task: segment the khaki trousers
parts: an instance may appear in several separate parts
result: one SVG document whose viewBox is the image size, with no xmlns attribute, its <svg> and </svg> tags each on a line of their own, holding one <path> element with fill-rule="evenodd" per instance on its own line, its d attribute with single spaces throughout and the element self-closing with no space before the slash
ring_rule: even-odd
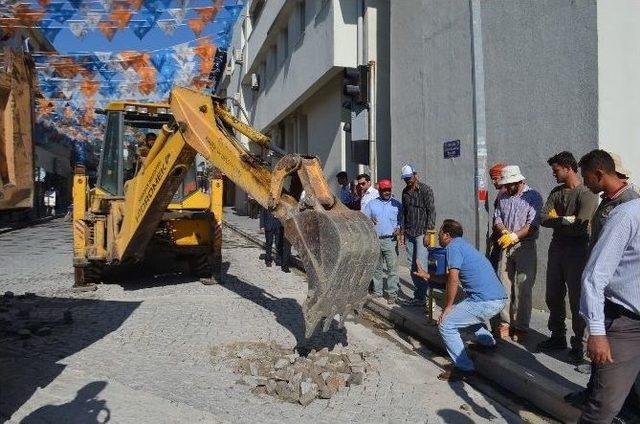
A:
<svg viewBox="0 0 640 424">
<path fill-rule="evenodd" d="M 501 313 L 492 319 L 492 327 L 496 328 L 500 323 L 508 323 L 516 329 L 525 331 L 529 329 L 532 307 L 532 291 L 537 272 L 537 253 L 535 240 L 523 240 L 514 246 L 502 251 L 498 265 L 498 276 L 505 288 L 508 299 L 507 303 L 508 307 L 504 308 Z"/>
</svg>

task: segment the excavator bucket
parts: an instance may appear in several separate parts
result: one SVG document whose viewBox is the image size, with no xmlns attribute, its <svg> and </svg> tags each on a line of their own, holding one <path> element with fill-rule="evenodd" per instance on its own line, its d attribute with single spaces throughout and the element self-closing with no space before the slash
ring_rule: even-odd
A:
<svg viewBox="0 0 640 424">
<path fill-rule="evenodd" d="M 367 290 L 380 255 L 379 241 L 373 227 L 372 221 L 361 212 L 350 210 L 331 193 L 318 157 L 295 154 L 287 154 L 277 163 L 272 173 L 270 206 L 274 207 L 274 213 L 283 222 L 286 236 L 300 255 L 306 270 L 309 290 L 303 309 L 305 320 L 305 334 L 308 339 L 319 330 L 327 331 L 336 315 L 340 315 L 341 322 L 347 314 L 361 308 L 366 300 Z M 298 177 L 304 190 L 300 203 L 291 205 L 289 195 L 283 195 L 283 184 L 287 176 Z"/>
<path fill-rule="evenodd" d="M 340 314 L 342 320 L 347 314 L 362 307 L 366 299 L 368 286 L 380 255 L 379 242 L 370 219 L 359 212 L 350 210 L 336 199 L 329 188 L 318 157 L 295 154 L 285 154 L 272 169 L 240 143 L 230 129 L 237 131 L 256 143 L 275 152 L 279 150 L 266 136 L 235 118 L 221 100 L 187 89 L 178 87 L 173 89 L 170 103 L 178 128 L 186 143 L 212 163 L 239 187 L 248 193 L 262 206 L 269 209 L 283 224 L 286 236 L 301 257 L 307 274 L 309 290 L 303 308 L 306 338 L 310 338 L 319 330 L 327 331 L 336 315 Z M 284 189 L 284 182 L 298 178 L 305 195 L 299 203 L 300 194 Z"/>
<path fill-rule="evenodd" d="M 346 315 L 362 307 L 366 299 L 368 287 L 380 255 L 379 243 L 370 220 L 359 212 L 350 210 L 340 204 L 331 209 L 318 208 L 301 211 L 285 222 L 285 235 L 300 255 L 306 271 L 308 282 L 308 293 L 303 308 L 305 323 L 305 336 L 309 338 L 320 330 L 327 331 L 334 317 L 339 314 L 342 320 Z"/>
</svg>

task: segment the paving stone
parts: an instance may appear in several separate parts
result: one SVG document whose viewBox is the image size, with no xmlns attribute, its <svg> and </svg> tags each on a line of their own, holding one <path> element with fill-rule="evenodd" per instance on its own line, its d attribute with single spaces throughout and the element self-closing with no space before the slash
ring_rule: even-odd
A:
<svg viewBox="0 0 640 424">
<path fill-rule="evenodd" d="M 315 383 L 311 382 L 303 381 L 300 385 L 300 391 L 299 402 L 304 406 L 308 405 L 315 400 L 318 394 L 318 387 Z"/>
<path fill-rule="evenodd" d="M 436 381 L 440 370 L 428 361 L 406 353 L 389 340 L 378 337 L 369 328 L 347 321 L 345 332 L 331 330 L 315 348 L 329 347 L 329 358 L 345 352 L 369 352 L 374 372 L 367 371 L 363 384 L 332 393 L 310 360 L 299 360 L 293 349 L 299 342 L 301 308 L 306 296 L 306 281 L 298 273 L 284 274 L 277 268 L 266 268 L 258 258 L 261 252 L 245 240 L 224 230 L 223 261 L 229 264 L 224 285 L 204 286 L 196 279 L 176 274 L 145 277 L 139 282 L 115 282 L 99 285 L 97 292 L 75 293 L 70 290 L 73 283 L 71 225 L 58 219 L 46 224 L 0 235 L 0 292 L 36 293 L 35 299 L 2 298 L 0 303 L 14 319 L 19 303 L 33 303 L 32 320 L 52 329 L 51 335 L 20 340 L 18 334 L 8 332 L 10 328 L 22 329 L 24 320 L 4 324 L 0 329 L 5 342 L 0 344 L 0 367 L 3 373 L 3 394 L 0 398 L 0 416 L 12 423 L 36 421 L 29 416 L 44 408 L 56 410 L 55 422 L 86 422 L 87 412 L 78 413 L 76 397 L 104 381 L 104 387 L 93 391 L 87 405 L 109 409 L 113 423 L 174 422 L 200 422 L 297 424 L 301 423 L 444 422 L 439 414 L 464 402 L 491 411 L 491 422 L 519 422 L 517 417 L 465 385 L 463 398 L 448 385 Z M 236 343 L 242 352 L 243 343 L 259 343 L 272 352 L 273 361 L 260 363 L 257 376 L 245 376 L 245 385 L 235 383 L 240 377 L 234 368 L 235 361 L 255 358 L 213 353 L 215 347 Z M 267 375 L 276 358 L 285 357 L 290 364 L 285 368 L 307 367 L 295 396 L 286 401 L 273 397 L 278 383 Z M 301 405 L 302 383 L 316 384 L 319 397 L 332 398 Z M 465 411 L 471 422 L 488 422 L 487 416 Z M 288 380 L 282 380 L 285 391 L 294 389 Z"/>
</svg>

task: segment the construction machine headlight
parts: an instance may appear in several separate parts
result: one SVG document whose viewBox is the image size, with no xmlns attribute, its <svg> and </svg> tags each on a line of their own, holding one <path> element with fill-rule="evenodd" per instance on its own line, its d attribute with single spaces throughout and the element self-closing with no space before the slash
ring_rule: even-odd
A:
<svg viewBox="0 0 640 424">
<path fill-rule="evenodd" d="M 125 112 L 135 112 L 136 109 L 135 106 L 131 105 L 127 105 L 126 107 L 125 105 Z"/>
<path fill-rule="evenodd" d="M 138 107 L 137 111 L 140 113 L 146 113 L 144 114 L 148 113 L 148 109 L 145 107 Z"/>
<path fill-rule="evenodd" d="M 167 109 L 165 108 L 157 108 L 156 111 L 157 114 L 167 114 Z"/>
</svg>

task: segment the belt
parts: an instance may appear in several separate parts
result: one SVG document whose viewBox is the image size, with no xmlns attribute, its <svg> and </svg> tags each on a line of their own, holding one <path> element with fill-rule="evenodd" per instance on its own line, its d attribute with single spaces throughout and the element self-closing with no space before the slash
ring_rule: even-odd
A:
<svg viewBox="0 0 640 424">
<path fill-rule="evenodd" d="M 385 239 L 394 238 L 397 236 L 393 235 L 386 235 L 382 236 L 377 237 L 380 239 Z"/>
<path fill-rule="evenodd" d="M 605 299 L 604 307 L 605 317 L 613 319 L 623 316 L 627 317 L 631 319 L 640 321 L 640 315 L 637 314 L 620 305 Z"/>
</svg>

